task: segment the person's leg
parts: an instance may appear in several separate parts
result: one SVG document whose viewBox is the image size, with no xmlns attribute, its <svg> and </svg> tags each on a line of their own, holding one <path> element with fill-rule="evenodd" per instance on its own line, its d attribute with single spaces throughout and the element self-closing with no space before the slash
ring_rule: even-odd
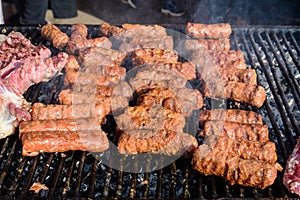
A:
<svg viewBox="0 0 300 200">
<path fill-rule="evenodd" d="M 72 18 L 77 16 L 77 8 L 76 1 L 74 0 L 50 0 L 51 10 L 52 8 L 53 13 L 53 17 L 56 18 Z"/>
<path fill-rule="evenodd" d="M 167 14 L 172 16 L 177 17 L 181 16 L 185 14 L 185 11 L 177 6 L 173 0 L 164 0 L 162 4 L 161 11 L 163 14 Z"/>
<path fill-rule="evenodd" d="M 25 9 L 25 1 L 23 0 L 13 0 L 12 2 L 14 3 L 14 7 L 15 6 L 18 13 L 22 13 Z"/>
<path fill-rule="evenodd" d="M 20 14 L 19 12 L 20 17 L 19 22 L 20 20 L 20 24 L 44 24 L 46 23 L 45 18 L 46 12 L 48 5 L 48 0 L 25 0 L 25 1 L 24 5 L 20 5 L 22 4 L 19 5 L 20 7 L 19 9 L 22 9 L 21 7 L 23 6 L 23 10 L 20 10 Z"/>
</svg>

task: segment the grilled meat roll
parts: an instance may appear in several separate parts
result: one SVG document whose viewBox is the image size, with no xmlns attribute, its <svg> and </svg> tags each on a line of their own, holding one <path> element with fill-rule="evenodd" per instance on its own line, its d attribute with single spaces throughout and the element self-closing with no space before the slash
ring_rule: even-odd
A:
<svg viewBox="0 0 300 200">
<path fill-rule="evenodd" d="M 208 136 L 213 135 L 222 136 L 226 136 L 226 137 L 238 140 L 247 140 L 265 142 L 269 140 L 269 135 L 268 128 L 266 125 L 258 124 L 241 124 L 236 122 L 220 121 L 207 121 L 205 122 L 204 123 L 204 128 L 200 133 L 201 136 Z"/>
<path fill-rule="evenodd" d="M 277 176 L 277 170 L 281 171 L 282 167 L 277 163 L 270 163 L 265 161 L 257 160 L 250 159 L 250 160 L 243 159 L 239 157 L 233 157 L 229 156 L 225 153 L 216 149 L 211 148 L 209 145 L 203 144 L 196 149 L 193 155 L 192 164 L 194 169 L 205 175 L 214 175 L 223 177 L 231 183 L 229 184 L 239 184 L 245 186 L 257 187 L 258 188 L 263 189 L 273 184 Z"/>
<path fill-rule="evenodd" d="M 181 132 L 177 132 L 169 130 L 129 130 L 131 131 L 126 131 L 122 133 L 119 139 L 118 144 L 118 149 L 120 153 L 125 154 L 151 153 L 157 154 L 161 154 L 169 156 L 179 156 L 185 154 L 190 154 L 196 149 L 198 145 L 197 140 L 193 136 L 186 133 Z"/>
<path fill-rule="evenodd" d="M 200 113 L 199 117 L 199 121 L 200 125 L 203 125 L 205 121 L 216 121 L 221 120 L 231 122 L 235 122 L 243 124 L 258 124 L 262 125 L 263 123 L 262 117 L 263 116 L 258 113 L 253 111 L 249 111 L 238 109 L 225 109 L 227 110 L 221 109 L 215 109 L 211 110 L 202 110 Z"/>
<path fill-rule="evenodd" d="M 204 39 L 209 38 L 211 39 L 228 38 L 230 37 L 232 30 L 231 31 L 231 26 L 227 23 L 212 24 L 208 24 L 194 23 L 188 22 L 186 26 L 186 30 L 185 31 L 187 35 L 192 37 L 195 38 L 199 38 Z"/>
</svg>

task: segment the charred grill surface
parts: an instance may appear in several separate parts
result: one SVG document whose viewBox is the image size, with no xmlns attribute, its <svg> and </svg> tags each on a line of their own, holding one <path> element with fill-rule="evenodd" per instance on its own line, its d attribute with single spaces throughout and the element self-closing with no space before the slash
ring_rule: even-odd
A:
<svg viewBox="0 0 300 200">
<path fill-rule="evenodd" d="M 273 198 L 296 197 L 285 188 L 282 181 L 283 171 L 279 172 L 274 184 L 264 189 L 231 185 L 222 178 L 214 176 L 205 176 L 192 169 L 191 158 L 182 158 L 162 169 L 146 173 L 132 173 L 122 172 L 111 168 L 101 163 L 101 158 L 110 156 L 105 153 L 100 154 L 98 159 L 87 152 L 81 151 L 71 151 L 64 153 L 43 153 L 33 157 L 22 157 L 22 145 L 18 134 L 0 140 L 0 198 L 5 197 L 33 198 L 98 198 L 102 199 L 111 198 L 160 198 L 167 199 L 176 198 L 181 199 L 188 198 L 192 199 L 199 198 Z M 247 68 L 255 70 L 257 74 L 257 83 L 265 88 L 267 99 L 262 107 L 257 108 L 248 104 L 231 101 L 227 102 L 227 108 L 251 110 L 261 114 L 263 122 L 269 127 L 269 140 L 276 144 L 278 162 L 284 166 L 296 143 L 296 139 L 300 134 L 299 122 L 300 118 L 300 65 L 299 61 L 300 49 L 300 30 L 293 27 L 275 27 L 271 28 L 259 27 L 233 27 L 230 39 L 231 48 L 243 52 Z M 52 80 L 34 85 L 24 94 L 26 99 L 31 102 L 41 102 L 45 104 L 55 104 L 64 81 L 63 75 Z M 51 46 L 41 35 L 39 27 L 14 27 L 0 26 L 2 34 L 14 31 L 20 31 L 36 45 L 42 44 L 50 48 L 55 55 L 59 50 Z M 88 26 L 88 33 L 87 40 L 93 38 L 101 36 L 98 26 Z M 29 188 L 36 182 L 46 186 L 49 190 L 42 190 L 36 193 Z M 116 142 L 115 134 L 109 126 L 105 128 L 111 141 Z M 204 109 L 210 110 L 214 99 L 206 98 Z M 70 26 L 60 26 L 61 30 L 70 36 L 72 31 Z M 170 28 L 184 32 L 185 26 L 165 26 Z M 240 162 L 233 161 L 232 170 L 239 169 Z M 51 117 L 46 112 L 44 118 Z M 116 126 L 112 122 L 110 126 Z M 227 164 L 230 165 L 230 159 Z"/>
</svg>

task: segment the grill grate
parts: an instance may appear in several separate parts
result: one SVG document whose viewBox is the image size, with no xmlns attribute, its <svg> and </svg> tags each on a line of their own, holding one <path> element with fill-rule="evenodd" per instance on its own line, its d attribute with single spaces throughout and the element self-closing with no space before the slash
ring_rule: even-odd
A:
<svg viewBox="0 0 300 200">
<path fill-rule="evenodd" d="M 204 198 L 271 198 L 296 197 L 287 191 L 282 182 L 283 172 L 279 172 L 275 184 L 263 190 L 236 185 L 232 186 L 219 177 L 202 175 L 192 169 L 189 159 L 181 158 L 168 166 L 162 169 L 147 173 L 130 173 L 118 171 L 106 166 L 88 152 L 46 153 L 33 157 L 22 157 L 21 152 L 21 143 L 16 134 L 0 141 L 0 197 L 41 198 L 65 197 L 88 198 L 175 198 L 185 199 Z M 297 136 L 300 136 L 300 70 L 299 59 L 300 29 L 296 27 L 234 27 L 230 40 L 232 48 L 243 50 L 247 66 L 256 70 L 258 75 L 258 81 L 266 90 L 268 98 L 263 107 L 259 109 L 242 105 L 238 105 L 245 109 L 254 110 L 262 114 L 264 121 L 269 127 L 271 140 L 276 143 L 279 163 L 285 166 L 285 162 L 296 143 Z M 26 99 L 32 102 L 55 103 L 58 93 L 62 89 L 63 77 L 60 76 L 46 83 L 41 83 L 30 88 L 30 92 L 25 94 Z M 36 45 L 46 45 L 55 53 L 56 49 L 51 49 L 49 42 L 42 38 L 39 27 L 11 27 L 1 26 L 0 31 L 6 34 L 12 31 L 20 31 Z M 30 186 L 36 182 L 45 184 L 49 189 L 36 193 L 29 191 Z M 98 26 L 89 26 L 89 37 L 96 37 L 98 33 Z M 60 26 L 63 31 L 70 34 L 70 26 Z M 184 30 L 182 26 L 170 26 L 165 26 L 180 31 Z M 237 106 L 229 103 L 230 107 Z"/>
</svg>

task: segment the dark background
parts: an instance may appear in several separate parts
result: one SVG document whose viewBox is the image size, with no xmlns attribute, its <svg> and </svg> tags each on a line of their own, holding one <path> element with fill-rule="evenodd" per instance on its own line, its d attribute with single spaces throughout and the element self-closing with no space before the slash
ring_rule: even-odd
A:
<svg viewBox="0 0 300 200">
<path fill-rule="evenodd" d="M 137 0 L 137 9 L 134 9 L 127 4 L 121 3 L 121 0 L 77 0 L 78 9 L 93 15 L 107 22 L 114 24 L 132 23 L 149 24 L 185 24 L 186 22 L 213 23 L 227 22 L 233 25 L 300 25 L 300 0 L 175 0 L 175 2 L 187 11 L 186 15 L 182 17 L 171 17 L 160 13 L 161 4 L 161 0 Z"/>
</svg>

